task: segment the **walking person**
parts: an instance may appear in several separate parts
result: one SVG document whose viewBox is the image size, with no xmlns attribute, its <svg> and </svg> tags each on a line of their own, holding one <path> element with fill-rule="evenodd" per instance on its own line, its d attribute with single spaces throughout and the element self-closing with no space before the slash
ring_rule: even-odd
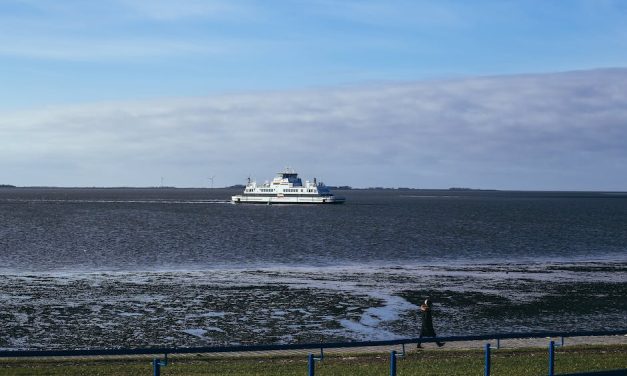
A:
<svg viewBox="0 0 627 376">
<path fill-rule="evenodd" d="M 432 302 L 428 297 L 420 307 L 422 322 L 419 338 L 428 337 L 436 337 L 435 331 L 433 327 L 432 316 Z M 436 343 L 438 347 L 442 347 L 445 343 L 437 341 Z M 417 348 L 422 348 L 420 340 L 417 345 Z"/>
</svg>

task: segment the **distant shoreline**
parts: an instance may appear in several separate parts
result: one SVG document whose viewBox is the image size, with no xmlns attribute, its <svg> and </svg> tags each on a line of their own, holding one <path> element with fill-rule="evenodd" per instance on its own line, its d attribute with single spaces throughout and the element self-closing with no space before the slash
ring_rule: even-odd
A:
<svg viewBox="0 0 627 376">
<path fill-rule="evenodd" d="M 503 193 L 512 192 L 545 193 L 592 193 L 615 194 L 627 194 L 627 190 L 623 191 L 611 190 L 529 190 L 473 188 L 458 187 L 444 188 L 421 188 L 399 187 L 363 187 L 341 186 L 327 186 L 334 191 L 388 191 L 411 192 L 453 192 L 457 193 L 474 192 L 499 192 Z M 102 187 L 94 186 L 90 187 L 80 186 L 17 186 L 9 184 L 0 184 L 0 189 L 33 189 L 84 190 L 114 190 L 118 189 L 137 190 L 212 190 L 216 191 L 223 190 L 231 190 L 244 189 L 244 185 L 236 185 L 224 187 L 217 187 L 213 188 L 207 187 L 187 187 L 165 186 L 118 186 Z"/>
</svg>

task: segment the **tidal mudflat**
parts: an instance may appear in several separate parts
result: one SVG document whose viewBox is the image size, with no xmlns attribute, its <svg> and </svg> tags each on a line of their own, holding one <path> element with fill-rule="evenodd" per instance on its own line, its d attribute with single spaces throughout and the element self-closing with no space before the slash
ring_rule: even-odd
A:
<svg viewBox="0 0 627 376">
<path fill-rule="evenodd" d="M 439 335 L 456 335 L 519 331 L 619 329 L 623 327 L 627 313 L 627 263 L 605 261 L 576 263 L 441 265 L 390 267 L 371 267 L 277 268 L 192 271 L 4 274 L 0 279 L 0 347 L 7 349 L 81 348 L 171 346 L 191 346 L 391 339 L 417 336 L 419 331 L 417 305 L 428 295 L 435 303 L 435 325 Z"/>
</svg>

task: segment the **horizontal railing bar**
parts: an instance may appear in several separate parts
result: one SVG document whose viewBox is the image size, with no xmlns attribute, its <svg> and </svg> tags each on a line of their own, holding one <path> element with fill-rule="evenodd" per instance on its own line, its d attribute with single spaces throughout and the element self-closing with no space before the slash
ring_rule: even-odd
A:
<svg viewBox="0 0 627 376">
<path fill-rule="evenodd" d="M 554 376 L 623 376 L 627 375 L 627 369 L 619 369 L 615 370 L 608 370 L 594 371 L 575 373 L 561 374 L 557 374 Z"/>
<path fill-rule="evenodd" d="M 546 332 L 514 333 L 498 333 L 482 335 L 432 337 L 398 339 L 392 340 L 319 343 L 260 345 L 221 346 L 203 347 L 186 347 L 182 348 L 172 347 L 137 348 L 91 349 L 61 350 L 8 350 L 0 351 L 0 358 L 17 357 L 54 357 L 61 356 L 138 355 L 161 354 L 187 354 L 267 351 L 344 348 L 389 346 L 414 343 L 476 341 L 481 340 L 538 338 L 551 337 L 577 337 L 600 336 L 627 335 L 627 329 L 605 331 L 561 332 L 554 331 Z"/>
</svg>

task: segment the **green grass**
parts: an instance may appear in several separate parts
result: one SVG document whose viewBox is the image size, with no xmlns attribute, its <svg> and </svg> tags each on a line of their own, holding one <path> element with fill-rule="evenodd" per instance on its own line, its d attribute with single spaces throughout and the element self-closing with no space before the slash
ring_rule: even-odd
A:
<svg viewBox="0 0 627 376">
<path fill-rule="evenodd" d="M 169 366 L 162 368 L 161 375 L 230 375 L 234 376 L 269 375 L 287 376 L 307 374 L 307 358 L 305 354 L 298 356 L 222 357 L 212 357 L 200 355 L 171 357 Z M 152 375 L 150 359 L 145 357 L 123 358 L 12 359 L 0 359 L 0 375 L 87 375 L 91 376 L 106 375 Z M 412 352 L 397 361 L 397 372 L 398 376 L 409 375 L 483 375 L 483 352 L 479 350 L 426 350 Z M 578 372 L 597 370 L 627 368 L 627 345 L 605 345 L 603 346 L 574 346 L 556 349 L 556 373 Z M 327 355 L 323 361 L 316 364 L 316 375 L 321 376 L 359 375 L 364 376 L 389 374 L 389 353 Z M 548 357 L 546 349 L 502 349 L 492 351 L 492 375 L 542 375 L 548 372 Z"/>
</svg>

